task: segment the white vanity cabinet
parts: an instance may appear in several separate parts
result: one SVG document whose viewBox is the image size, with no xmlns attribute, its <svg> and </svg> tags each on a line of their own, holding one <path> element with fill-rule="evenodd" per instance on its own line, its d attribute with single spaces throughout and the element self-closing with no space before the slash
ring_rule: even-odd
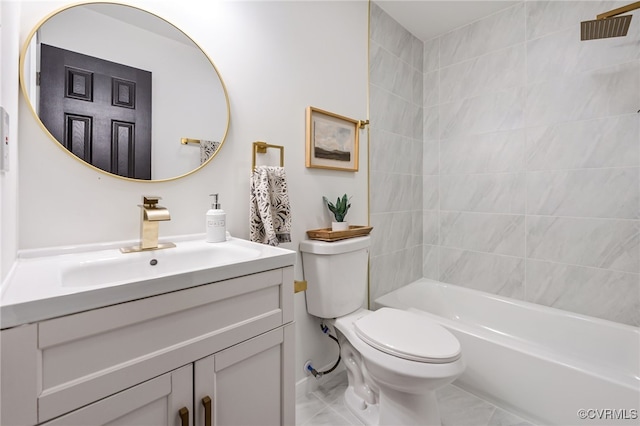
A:
<svg viewBox="0 0 640 426">
<path fill-rule="evenodd" d="M 265 425 L 294 424 L 293 295 L 293 267 L 287 266 L 172 292 L 14 327 L 0 332 L 2 381 L 0 422 L 3 426 L 36 424 L 57 425 L 205 425 L 210 418 L 212 425 Z M 210 398 L 210 410 L 201 401 Z"/>
<path fill-rule="evenodd" d="M 193 370 L 192 365 L 188 365 L 145 382 L 45 423 L 42 425 L 53 426 L 121 425 L 154 426 L 191 424 L 191 413 L 193 390 Z M 184 417 L 184 421 L 177 422 Z"/>
</svg>

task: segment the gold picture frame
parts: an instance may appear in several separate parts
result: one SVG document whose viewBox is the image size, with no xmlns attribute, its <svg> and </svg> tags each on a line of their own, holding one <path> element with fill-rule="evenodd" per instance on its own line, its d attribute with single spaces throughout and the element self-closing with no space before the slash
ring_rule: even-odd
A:
<svg viewBox="0 0 640 426">
<path fill-rule="evenodd" d="M 306 167 L 357 172 L 359 166 L 358 162 L 359 156 L 359 130 L 362 122 L 350 118 L 309 106 L 306 111 Z"/>
</svg>

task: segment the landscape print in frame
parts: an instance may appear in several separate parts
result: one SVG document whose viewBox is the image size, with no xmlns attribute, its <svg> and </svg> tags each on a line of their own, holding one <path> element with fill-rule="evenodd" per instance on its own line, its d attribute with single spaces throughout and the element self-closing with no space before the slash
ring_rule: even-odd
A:
<svg viewBox="0 0 640 426">
<path fill-rule="evenodd" d="M 348 171 L 358 171 L 359 121 L 323 110 L 309 106 L 307 110 L 306 126 L 307 130 L 306 141 L 306 167 Z"/>
</svg>

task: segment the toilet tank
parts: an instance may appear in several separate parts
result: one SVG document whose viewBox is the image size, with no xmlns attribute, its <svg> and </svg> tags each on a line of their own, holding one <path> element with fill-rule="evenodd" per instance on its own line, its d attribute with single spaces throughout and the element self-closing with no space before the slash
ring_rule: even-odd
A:
<svg viewBox="0 0 640 426">
<path fill-rule="evenodd" d="M 302 241 L 299 247 L 302 254 L 302 265 L 304 273 L 304 277 L 307 282 L 306 299 L 308 313 L 321 318 L 336 318 L 355 311 L 364 305 L 367 295 L 368 271 L 368 260 L 370 241 L 370 237 L 366 236 L 331 242 L 308 240 Z"/>
</svg>

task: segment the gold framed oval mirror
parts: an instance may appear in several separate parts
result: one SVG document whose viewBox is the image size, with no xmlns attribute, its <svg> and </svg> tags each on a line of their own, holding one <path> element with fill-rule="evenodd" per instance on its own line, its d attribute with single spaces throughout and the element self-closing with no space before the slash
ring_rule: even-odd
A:
<svg viewBox="0 0 640 426">
<path fill-rule="evenodd" d="M 143 181 L 167 181 L 188 175 L 208 164 L 224 144 L 230 121 L 230 105 L 227 91 L 219 72 L 207 54 L 185 33 L 161 17 L 133 6 L 115 3 L 84 3 L 66 7 L 47 16 L 31 32 L 20 55 L 20 82 L 23 94 L 41 127 L 63 150 L 96 170 L 128 180 Z"/>
</svg>

